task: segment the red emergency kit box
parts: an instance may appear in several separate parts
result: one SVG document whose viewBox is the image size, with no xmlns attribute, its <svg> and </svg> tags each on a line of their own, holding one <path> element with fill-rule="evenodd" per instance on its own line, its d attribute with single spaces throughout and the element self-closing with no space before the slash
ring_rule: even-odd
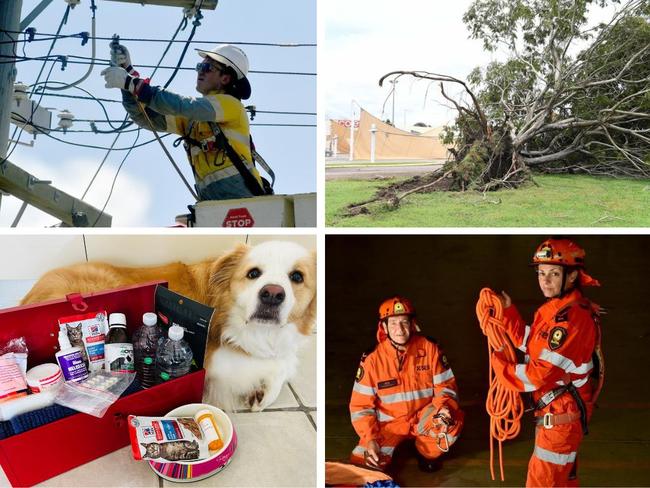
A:
<svg viewBox="0 0 650 488">
<path fill-rule="evenodd" d="M 128 415 L 160 416 L 181 405 L 192 403 L 200 403 L 202 399 L 205 371 L 201 369 L 184 376 L 121 398 L 111 406 L 101 419 L 81 412 L 0 440 L 0 463 L 7 477 L 13 486 L 30 486 L 79 466 L 130 444 L 126 420 Z M 55 362 L 55 354 L 58 350 L 58 318 L 86 311 L 125 312 L 130 336 L 141 325 L 143 313 L 154 311 L 156 286 L 166 286 L 165 282 L 158 281 L 91 294 L 73 294 L 64 299 L 26 306 L 0 310 L 0 344 L 16 337 L 24 336 L 29 350 L 28 363 L 29 368 L 39 364 Z M 65 449 L 56 451 L 52 446 L 61 445 L 65 438 Z M 51 452 L 46 456 L 41 455 L 44 448 Z"/>
</svg>

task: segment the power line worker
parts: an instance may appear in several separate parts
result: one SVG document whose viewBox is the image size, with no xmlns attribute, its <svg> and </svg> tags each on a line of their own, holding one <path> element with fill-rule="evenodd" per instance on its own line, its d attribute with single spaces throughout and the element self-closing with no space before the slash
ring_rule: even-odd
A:
<svg viewBox="0 0 650 488">
<path fill-rule="evenodd" d="M 581 287 L 600 286 L 599 282 L 586 273 L 584 267 L 585 251 L 571 240 L 550 238 L 539 245 L 531 262 L 536 268 L 540 288 L 547 301 L 536 311 L 532 326 L 526 326 L 508 295 L 503 291 L 501 297 L 504 307 L 504 327 L 514 346 L 526 354 L 524 363 L 516 364 L 506 361 L 502 351 L 492 352 L 492 363 L 496 376 L 507 388 L 522 392 L 531 392 L 537 425 L 534 450 L 528 466 L 526 486 L 578 486 L 577 471 L 577 452 L 593 410 L 593 406 L 602 386 L 604 367 L 600 345 L 599 307 L 583 296 Z"/>
<path fill-rule="evenodd" d="M 462 429 L 464 414 L 459 406 L 456 381 L 446 357 L 435 341 L 420 335 L 415 319 L 415 310 L 408 299 L 397 296 L 386 300 L 380 305 L 377 332 L 378 344 L 372 352 L 363 355 L 357 372 L 349 406 L 352 424 L 360 439 L 351 456 L 352 462 L 382 469 L 387 467 L 398 444 L 409 438 L 414 438 L 420 467 L 423 471 L 434 471 L 439 468 L 439 459 L 456 441 Z"/>
<path fill-rule="evenodd" d="M 250 197 L 264 193 L 262 180 L 253 163 L 249 123 L 246 111 L 240 100 L 250 98 L 252 88 L 247 78 L 249 63 L 246 54 L 234 45 L 218 45 L 210 51 L 197 50 L 203 61 L 197 65 L 197 74 L 196 90 L 203 96 L 198 98 L 182 96 L 158 87 L 150 86 L 147 80 L 143 80 L 133 67 L 127 47 L 117 44 L 112 49 L 118 52 L 118 66 L 112 66 L 102 71 L 107 88 L 121 88 L 124 107 L 135 123 L 144 128 L 150 129 L 149 119 L 155 130 L 174 133 L 183 136 L 185 147 L 195 176 L 197 192 L 201 200 L 217 200 Z M 138 102 L 145 105 L 146 117 L 140 108 Z"/>
</svg>

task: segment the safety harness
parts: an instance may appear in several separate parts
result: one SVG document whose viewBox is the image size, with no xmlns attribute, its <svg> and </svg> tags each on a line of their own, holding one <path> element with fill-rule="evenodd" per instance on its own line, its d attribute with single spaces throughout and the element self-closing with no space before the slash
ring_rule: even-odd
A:
<svg viewBox="0 0 650 488">
<path fill-rule="evenodd" d="M 587 415 L 587 411 L 585 403 L 570 379 L 570 375 L 566 374 L 563 380 L 565 384 L 546 393 L 538 400 L 534 407 L 536 417 L 536 425 L 549 429 L 557 425 L 561 425 L 571 423 L 577 420 L 581 421 L 582 430 L 584 435 L 588 435 Z M 595 404 L 604 383 L 604 374 L 605 370 L 601 344 L 601 327 L 599 314 L 599 310 L 594 310 L 589 301 L 585 300 L 585 305 L 592 308 L 592 316 L 596 329 L 596 345 L 592 357 L 592 361 L 594 366 L 590 377 L 595 380 L 596 384 L 595 388 L 592 394 L 592 399 L 591 403 Z M 544 414 L 538 413 L 554 401 L 567 392 L 572 396 L 578 408 L 579 412 L 575 413 L 553 414 L 549 412 Z M 557 313 L 560 314 L 568 309 L 576 303 L 576 301 L 569 303 Z"/>
<path fill-rule="evenodd" d="M 271 168 L 256 150 L 251 135 L 250 140 L 250 146 L 253 164 L 258 163 L 267 173 L 271 178 L 271 184 L 263 176 L 261 185 L 257 179 L 246 165 L 238 153 L 234 149 L 221 129 L 218 123 L 214 122 L 207 122 L 212 130 L 213 135 L 202 140 L 197 140 L 191 137 L 195 121 L 191 121 L 189 125 L 186 135 L 177 139 L 174 143 L 175 147 L 182 141 L 191 164 L 192 162 L 192 147 L 197 147 L 204 153 L 215 151 L 223 151 L 231 161 L 242 177 L 248 189 L 254 196 L 271 195 L 274 193 L 273 187 L 275 182 L 275 174 Z"/>
</svg>

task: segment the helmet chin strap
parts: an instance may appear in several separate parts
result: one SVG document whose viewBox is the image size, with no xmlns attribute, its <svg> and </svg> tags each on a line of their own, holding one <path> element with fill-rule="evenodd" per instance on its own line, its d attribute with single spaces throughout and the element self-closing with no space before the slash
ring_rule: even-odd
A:
<svg viewBox="0 0 650 488">
<path fill-rule="evenodd" d="M 559 294 L 552 298 L 562 298 L 573 290 L 574 286 L 569 287 L 565 291 L 565 287 L 568 274 L 565 266 L 562 266 L 562 279 L 561 290 Z"/>
</svg>

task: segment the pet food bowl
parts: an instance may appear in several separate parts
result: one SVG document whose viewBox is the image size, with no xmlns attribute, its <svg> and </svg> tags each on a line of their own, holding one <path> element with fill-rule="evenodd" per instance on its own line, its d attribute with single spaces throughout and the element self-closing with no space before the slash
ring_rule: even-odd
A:
<svg viewBox="0 0 650 488">
<path fill-rule="evenodd" d="M 208 409 L 214 416 L 220 432 L 223 438 L 224 446 L 219 450 L 213 453 L 209 458 L 197 461 L 183 461 L 164 463 L 149 461 L 150 466 L 156 474 L 167 480 L 175 482 L 194 482 L 211 476 L 219 472 L 229 464 L 237 445 L 237 437 L 233 424 L 227 415 L 220 409 L 211 405 L 198 403 L 180 406 L 167 413 L 164 417 L 192 417 L 201 410 Z"/>
</svg>

